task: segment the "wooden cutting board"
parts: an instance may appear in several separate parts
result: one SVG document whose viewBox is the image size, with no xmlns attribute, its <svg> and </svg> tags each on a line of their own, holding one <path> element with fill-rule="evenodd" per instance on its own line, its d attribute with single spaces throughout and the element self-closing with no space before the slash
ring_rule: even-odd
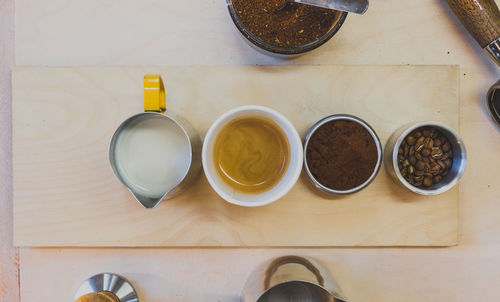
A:
<svg viewBox="0 0 500 302">
<path fill-rule="evenodd" d="M 416 195 L 393 183 L 383 167 L 374 182 L 365 190 L 350 196 L 327 199 L 310 186 L 304 175 L 288 195 L 271 205 L 258 208 L 246 208 L 230 205 L 216 195 L 203 176 L 186 192 L 171 200 L 164 201 L 154 210 L 145 210 L 116 179 L 108 163 L 108 142 L 115 128 L 129 116 L 142 111 L 142 82 L 144 74 L 161 74 L 166 84 L 167 108 L 191 121 L 203 136 L 212 122 L 225 111 L 244 104 L 258 104 L 274 108 L 289 118 L 303 137 L 309 127 L 322 117 L 337 113 L 347 113 L 359 116 L 372 125 L 384 144 L 391 133 L 405 123 L 421 120 L 439 120 L 458 130 L 459 116 L 459 79 L 458 66 L 217 66 L 165 67 L 77 67 L 69 68 L 21 67 L 13 71 L 14 233 L 16 246 L 159 246 L 270 247 L 289 246 L 300 247 L 323 246 L 448 246 L 457 244 L 457 226 L 458 186 L 443 195 L 428 197 Z"/>
</svg>

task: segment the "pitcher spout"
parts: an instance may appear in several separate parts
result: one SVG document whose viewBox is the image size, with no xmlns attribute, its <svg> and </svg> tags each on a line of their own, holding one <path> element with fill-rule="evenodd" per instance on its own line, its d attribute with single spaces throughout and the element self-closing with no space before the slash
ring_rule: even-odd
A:
<svg viewBox="0 0 500 302">
<path fill-rule="evenodd" d="M 157 198 L 153 197 L 146 196 L 133 192 L 132 192 L 137 201 L 143 206 L 147 209 L 152 209 L 158 205 L 162 199 L 162 197 Z"/>
</svg>

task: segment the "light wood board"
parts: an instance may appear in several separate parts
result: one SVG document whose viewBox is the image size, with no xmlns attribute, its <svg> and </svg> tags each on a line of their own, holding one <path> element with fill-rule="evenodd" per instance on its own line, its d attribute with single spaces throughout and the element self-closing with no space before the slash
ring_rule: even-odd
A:
<svg viewBox="0 0 500 302">
<path fill-rule="evenodd" d="M 202 176 L 191 189 L 174 199 L 165 201 L 153 210 L 144 210 L 112 174 L 107 156 L 109 138 L 119 123 L 129 116 L 142 111 L 142 79 L 145 74 L 161 74 L 166 83 L 168 109 L 182 115 L 193 123 L 202 135 L 219 115 L 236 106 L 247 104 L 265 105 L 278 110 L 290 119 L 302 136 L 317 119 L 333 113 L 350 113 L 363 118 L 374 127 L 384 144 L 390 134 L 403 123 L 420 120 L 440 120 L 458 130 L 459 110 L 458 66 L 272 66 L 194 67 L 98 67 L 56 68 L 32 67 L 17 68 L 13 73 L 14 239 L 16 246 L 258 246 L 449 246 L 457 243 L 457 216 L 458 186 L 441 196 L 424 197 L 408 192 L 391 181 L 383 168 L 374 182 L 362 192 L 344 198 L 326 199 L 315 193 L 303 176 L 290 193 L 273 205 L 251 209 L 229 205 L 216 195 Z"/>
</svg>

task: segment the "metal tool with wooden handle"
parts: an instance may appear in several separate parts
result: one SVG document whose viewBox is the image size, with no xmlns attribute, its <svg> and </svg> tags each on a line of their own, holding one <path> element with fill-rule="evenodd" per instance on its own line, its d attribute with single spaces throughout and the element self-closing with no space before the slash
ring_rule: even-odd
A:
<svg viewBox="0 0 500 302">
<path fill-rule="evenodd" d="M 500 12 L 494 0 L 446 0 L 449 5 L 461 22 L 482 48 L 483 47 L 496 63 L 500 66 Z"/>
</svg>

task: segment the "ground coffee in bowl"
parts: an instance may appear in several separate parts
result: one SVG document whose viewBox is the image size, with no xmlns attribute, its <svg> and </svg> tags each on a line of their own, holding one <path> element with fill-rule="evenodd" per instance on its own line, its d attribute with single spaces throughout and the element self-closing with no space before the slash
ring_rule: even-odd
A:
<svg viewBox="0 0 500 302">
<path fill-rule="evenodd" d="M 241 20 L 253 34 L 267 42 L 275 45 L 292 47 L 308 44 L 317 40 L 326 34 L 332 27 L 338 18 L 339 12 L 334 10 L 296 3 L 289 3 L 281 9 L 277 9 L 282 5 L 283 0 L 233 0 L 233 4 L 237 13 Z"/>
<path fill-rule="evenodd" d="M 325 188 L 334 191 L 338 191 L 333 193 L 342 194 L 343 192 L 350 193 L 349 190 L 356 191 L 367 185 L 377 172 L 380 166 L 381 158 L 381 145 L 374 131 L 362 121 L 357 121 L 355 117 L 348 116 L 345 118 L 332 116 L 333 119 L 325 122 L 315 128 L 306 140 L 306 148 L 305 153 L 308 172 L 313 179 L 315 181 Z"/>
</svg>

